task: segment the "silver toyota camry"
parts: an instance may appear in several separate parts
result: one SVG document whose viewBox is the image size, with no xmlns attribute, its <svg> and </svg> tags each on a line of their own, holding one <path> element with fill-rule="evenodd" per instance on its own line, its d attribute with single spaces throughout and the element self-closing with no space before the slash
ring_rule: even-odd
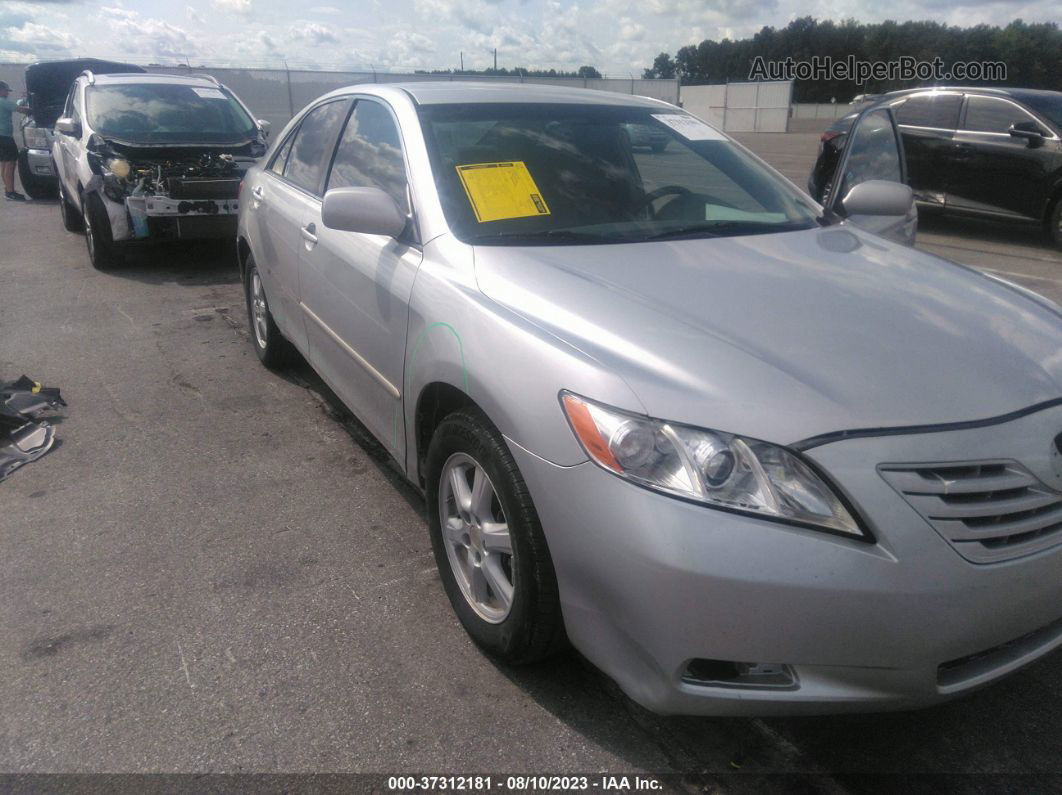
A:
<svg viewBox="0 0 1062 795">
<path fill-rule="evenodd" d="M 640 97 L 542 86 L 416 83 L 349 87 L 318 98 L 290 123 L 242 185 L 238 241 L 254 347 L 264 365 L 279 367 L 296 348 L 424 492 L 437 565 L 456 616 L 477 644 L 502 661 L 522 663 L 543 659 L 568 641 L 640 703 L 657 712 L 695 714 L 805 713 L 904 708 L 934 703 L 995 680 L 1062 644 L 1062 314 L 1057 306 L 1018 287 L 910 248 L 916 222 L 899 136 L 887 109 L 866 113 L 854 127 L 827 207 L 819 206 L 742 146 L 675 106 Z M 629 130 L 645 128 L 666 145 L 640 146 Z"/>
</svg>

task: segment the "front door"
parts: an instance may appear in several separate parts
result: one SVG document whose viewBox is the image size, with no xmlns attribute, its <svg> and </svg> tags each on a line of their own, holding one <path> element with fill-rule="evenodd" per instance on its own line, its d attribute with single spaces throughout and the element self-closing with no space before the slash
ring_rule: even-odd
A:
<svg viewBox="0 0 1062 795">
<path fill-rule="evenodd" d="M 322 224 L 319 205 L 307 219 L 306 228 L 315 239 L 304 246 L 300 279 L 312 365 L 381 442 L 401 460 L 404 455 L 405 435 L 401 398 L 409 298 L 423 254 L 410 235 L 396 238 L 328 229 Z M 378 100 L 358 99 L 339 139 L 326 188 L 353 187 L 378 187 L 389 194 L 405 215 L 409 213 L 406 171 L 399 129 L 389 109 Z"/>
<path fill-rule="evenodd" d="M 1052 134 L 1030 114 L 1014 102 L 1000 97 L 968 95 L 963 122 L 953 141 L 951 167 L 952 177 L 948 185 L 947 208 L 1039 220 L 1047 180 L 1053 168 L 1057 168 L 1058 156 L 1052 141 L 1046 139 Z M 1023 123 L 1036 125 L 1046 137 L 1038 140 L 1012 136 L 1009 131 L 1012 126 Z"/>
<path fill-rule="evenodd" d="M 903 145 L 891 110 L 885 106 L 864 111 L 853 125 L 840 158 L 838 171 L 834 178 L 838 185 L 838 190 L 833 191 L 826 206 L 836 214 L 845 215 L 843 200 L 850 190 L 860 183 L 872 180 L 882 180 L 906 184 L 906 165 Z M 852 216 L 848 218 L 849 223 L 900 243 L 913 246 L 917 227 L 917 211 L 912 203 L 908 216 Z"/>
</svg>

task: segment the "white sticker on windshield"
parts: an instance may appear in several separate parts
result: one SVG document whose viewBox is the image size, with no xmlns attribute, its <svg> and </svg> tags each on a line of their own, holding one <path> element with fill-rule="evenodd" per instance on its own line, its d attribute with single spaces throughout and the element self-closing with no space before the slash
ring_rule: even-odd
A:
<svg viewBox="0 0 1062 795">
<path fill-rule="evenodd" d="M 201 98 L 221 99 L 227 99 L 226 95 L 218 89 L 214 88 L 197 88 L 193 87 L 193 91 Z"/>
<path fill-rule="evenodd" d="M 696 118 L 688 115 L 671 113 L 672 114 L 652 114 L 652 117 L 674 130 L 688 140 L 694 141 L 705 140 L 726 140 L 725 136 L 715 129 Z"/>
</svg>

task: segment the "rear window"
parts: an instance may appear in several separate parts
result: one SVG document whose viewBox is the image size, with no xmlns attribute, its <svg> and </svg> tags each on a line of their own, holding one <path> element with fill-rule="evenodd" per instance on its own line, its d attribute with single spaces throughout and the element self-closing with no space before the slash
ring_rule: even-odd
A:
<svg viewBox="0 0 1062 795">
<path fill-rule="evenodd" d="M 931 93 L 912 96 L 896 109 L 897 122 L 902 125 L 926 127 L 953 130 L 957 128 L 958 117 L 962 99 L 960 94 Z"/>
<path fill-rule="evenodd" d="M 205 143 L 238 144 L 257 137 L 257 126 L 244 109 L 225 88 L 213 86 L 196 86 L 162 83 L 131 83 L 89 87 L 86 92 L 88 121 L 92 129 L 100 135 L 134 143 Z"/>
</svg>

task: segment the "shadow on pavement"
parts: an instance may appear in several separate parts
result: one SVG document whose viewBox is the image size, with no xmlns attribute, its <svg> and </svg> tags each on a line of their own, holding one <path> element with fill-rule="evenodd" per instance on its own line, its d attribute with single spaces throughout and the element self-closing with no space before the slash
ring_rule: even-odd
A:
<svg viewBox="0 0 1062 795">
<path fill-rule="evenodd" d="M 130 245 L 126 250 L 124 263 L 105 273 L 109 276 L 130 279 L 150 284 L 174 283 L 192 286 L 207 286 L 233 284 L 239 284 L 239 274 L 234 241 L 226 240 L 215 241 L 175 242 Z"/>
</svg>

